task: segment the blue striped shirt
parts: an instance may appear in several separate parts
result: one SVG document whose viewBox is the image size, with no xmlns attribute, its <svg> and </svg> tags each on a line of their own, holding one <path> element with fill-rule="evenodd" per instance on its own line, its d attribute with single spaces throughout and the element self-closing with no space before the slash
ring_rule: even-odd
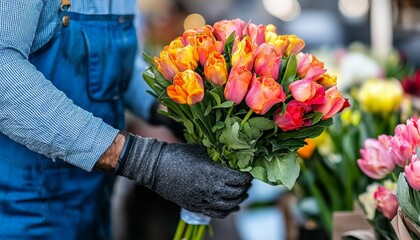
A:
<svg viewBox="0 0 420 240">
<path fill-rule="evenodd" d="M 0 0 L 0 132 L 8 136 L 12 139 L 26 146 L 30 149 L 51 158 L 59 158 L 88 171 L 92 170 L 95 163 L 112 142 L 118 131 L 90 113 L 78 107 L 60 91 L 53 86 L 28 60 L 28 56 L 49 41 L 54 31 L 60 23 L 58 12 L 61 0 Z M 74 0 L 71 7 L 71 11 L 89 14 L 126 14 L 133 13 L 135 0 Z M 132 99 L 129 104 L 137 114 L 145 111 L 144 94 L 126 99 Z M 138 81 L 134 84 L 129 87 L 138 90 L 143 81 Z M 138 64 L 137 75 L 141 70 L 142 64 Z M 139 94 L 131 89 L 132 94 Z"/>
</svg>

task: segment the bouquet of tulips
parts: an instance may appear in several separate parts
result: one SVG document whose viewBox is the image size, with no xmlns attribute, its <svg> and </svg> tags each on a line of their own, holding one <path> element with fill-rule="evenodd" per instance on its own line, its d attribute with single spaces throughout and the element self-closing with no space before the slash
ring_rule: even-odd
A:
<svg viewBox="0 0 420 240">
<path fill-rule="evenodd" d="M 311 54 L 300 52 L 304 47 L 304 41 L 293 35 L 278 35 L 274 25 L 258 25 L 238 19 L 221 21 L 195 29 L 185 31 L 181 36 L 175 39 L 160 52 L 160 56 L 153 58 L 145 54 L 145 58 L 152 66 L 142 75 L 151 89 L 150 93 L 167 109 L 161 113 L 185 125 L 185 137 L 188 142 L 202 144 L 207 148 L 208 155 L 215 161 L 227 167 L 240 171 L 251 173 L 254 178 L 273 185 L 283 185 L 290 189 L 294 184 L 300 170 L 297 160 L 296 150 L 303 146 L 305 138 L 312 138 L 322 133 L 331 123 L 334 115 L 349 105 L 336 86 L 336 77 L 328 74 L 324 68 L 324 64 Z M 186 223 L 181 220 L 175 239 L 202 239 L 203 227 Z"/>
<path fill-rule="evenodd" d="M 380 181 L 369 186 L 370 190 L 365 194 L 359 197 L 368 219 L 372 221 L 376 230 L 387 239 L 420 239 L 420 160 L 418 157 L 420 153 L 419 149 L 420 143 L 420 119 L 416 117 L 412 117 L 403 124 L 399 124 L 395 127 L 395 131 L 394 135 L 380 135 L 377 139 L 370 138 L 365 141 L 363 150 L 361 148 L 361 158 L 357 162 L 362 172 L 371 178 Z M 379 222 L 380 218 L 388 219 L 388 225 Z"/>
</svg>

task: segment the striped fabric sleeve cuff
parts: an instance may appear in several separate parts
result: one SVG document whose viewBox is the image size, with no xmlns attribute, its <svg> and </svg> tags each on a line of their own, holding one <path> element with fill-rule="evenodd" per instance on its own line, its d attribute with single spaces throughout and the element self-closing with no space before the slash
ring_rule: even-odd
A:
<svg viewBox="0 0 420 240">
<path fill-rule="evenodd" d="M 96 128 L 85 129 L 88 131 L 83 131 L 83 135 L 79 136 L 77 143 L 78 148 L 82 147 L 84 151 L 79 150 L 81 149 L 70 149 L 65 159 L 64 160 L 69 163 L 76 166 L 88 171 L 92 171 L 93 168 L 97 161 L 100 157 L 107 149 L 112 143 L 119 131 L 106 123 L 103 122 Z"/>
</svg>

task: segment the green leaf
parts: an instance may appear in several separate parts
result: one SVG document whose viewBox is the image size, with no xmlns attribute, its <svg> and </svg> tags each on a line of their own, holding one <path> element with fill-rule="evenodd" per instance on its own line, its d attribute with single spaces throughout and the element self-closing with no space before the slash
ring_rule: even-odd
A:
<svg viewBox="0 0 420 240">
<path fill-rule="evenodd" d="M 253 168 L 250 173 L 255 177 L 267 183 L 274 185 L 278 185 L 283 184 L 286 188 L 291 189 L 294 185 L 296 180 L 299 175 L 300 167 L 297 161 L 297 156 L 295 152 L 289 152 L 291 153 L 281 154 L 273 157 L 271 161 L 267 161 L 264 157 L 259 157 L 254 160 Z M 265 172 L 266 176 L 263 176 Z"/>
<path fill-rule="evenodd" d="M 403 173 L 400 173 L 397 183 L 396 196 L 397 194 L 399 204 L 402 209 L 410 219 L 418 225 L 420 225 L 420 221 L 419 218 L 420 214 L 419 209 L 415 209 L 417 208 L 412 204 L 410 196 L 410 188 L 407 183 Z"/>
<path fill-rule="evenodd" d="M 311 125 L 315 125 L 316 124 L 322 119 L 323 115 L 323 113 L 321 112 L 316 112 L 315 111 L 314 116 L 311 117 Z"/>
<path fill-rule="evenodd" d="M 220 137 L 220 142 L 226 145 L 228 149 L 235 149 L 237 150 L 242 149 L 248 149 L 251 147 L 247 142 L 242 139 L 239 138 L 239 131 L 240 127 L 238 122 L 235 122 L 231 125 L 227 123 L 226 124 L 225 128 L 224 128 Z"/>
<path fill-rule="evenodd" d="M 156 94 L 156 95 L 160 95 L 163 90 L 162 86 L 156 82 L 155 77 L 155 76 L 152 71 L 150 67 L 149 69 L 148 69 L 142 73 L 143 78 L 144 80 L 147 84 Z"/>
<path fill-rule="evenodd" d="M 258 166 L 251 167 L 253 168 L 249 171 L 252 176 L 257 179 L 258 179 L 263 182 L 268 183 L 269 183 L 267 176 L 267 173 L 265 167 L 256 165 Z"/>
<path fill-rule="evenodd" d="M 259 130 L 259 129 L 251 127 L 249 123 L 248 122 L 242 127 L 242 131 L 246 136 L 249 141 L 252 140 L 257 140 L 262 134 Z"/>
<path fill-rule="evenodd" d="M 210 90 L 209 92 L 213 97 L 215 100 L 217 105 L 220 105 L 221 103 L 221 99 L 219 95 L 214 91 L 213 92 L 214 88 L 211 92 Z"/>
<path fill-rule="evenodd" d="M 270 119 L 263 117 L 254 117 L 249 119 L 248 119 L 247 123 L 248 122 L 251 128 L 256 128 L 260 131 L 264 131 L 272 129 L 275 127 L 275 123 Z"/>
<path fill-rule="evenodd" d="M 331 125 L 332 123 L 332 118 L 330 118 L 330 119 L 318 122 L 316 125 L 311 126 L 303 128 L 303 129 L 285 132 L 280 133 L 279 135 L 279 139 L 284 140 L 290 139 L 293 138 L 312 138 L 316 137 L 322 133 L 326 128 L 326 127 Z"/>
<path fill-rule="evenodd" d="M 294 151 L 304 146 L 305 144 L 305 143 L 304 139 L 290 139 L 286 141 L 277 141 L 277 139 L 271 139 L 270 142 L 272 145 L 272 152 L 276 152 L 280 150 L 283 150 Z"/>
<path fill-rule="evenodd" d="M 191 111 L 193 114 L 194 118 L 194 122 L 205 136 L 214 144 L 216 141 L 214 138 L 213 133 L 212 135 L 211 127 L 208 123 L 202 112 L 201 107 L 199 104 L 194 104 L 196 105 L 191 106 Z"/>
<path fill-rule="evenodd" d="M 225 123 L 220 121 L 219 121 L 212 127 L 212 131 L 213 133 L 217 131 L 218 130 L 223 129 L 225 127 Z"/>
<path fill-rule="evenodd" d="M 234 105 L 235 105 L 235 102 L 233 101 L 226 101 L 222 103 L 212 107 L 214 108 L 212 109 L 223 108 L 229 108 Z"/>
<path fill-rule="evenodd" d="M 289 92 L 289 86 L 295 79 L 297 72 L 297 60 L 295 54 L 291 54 L 289 57 L 289 61 L 288 59 L 287 64 L 282 80 L 281 79 L 281 84 L 285 93 L 288 94 Z"/>
<path fill-rule="evenodd" d="M 231 60 L 232 50 L 235 38 L 235 31 L 230 34 L 230 35 L 226 40 L 224 47 L 223 53 L 227 64 L 228 70 L 231 66 Z"/>
<path fill-rule="evenodd" d="M 254 156 L 254 149 L 244 149 L 246 150 L 241 150 L 236 152 L 236 156 L 238 160 L 237 165 L 239 169 L 245 169 L 249 167 L 250 167 L 252 161 Z"/>
<path fill-rule="evenodd" d="M 208 104 L 206 109 L 204 113 L 204 116 L 208 116 L 210 113 L 212 109 L 212 108 L 211 104 Z"/>
<path fill-rule="evenodd" d="M 146 53 L 144 52 L 143 51 L 143 56 L 146 62 L 147 62 L 152 66 L 154 66 L 154 61 L 153 57 L 152 57 Z"/>
</svg>

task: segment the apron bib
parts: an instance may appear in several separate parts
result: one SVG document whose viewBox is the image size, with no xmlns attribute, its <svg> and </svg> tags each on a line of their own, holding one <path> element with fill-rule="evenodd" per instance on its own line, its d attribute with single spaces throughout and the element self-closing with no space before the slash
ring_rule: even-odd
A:
<svg viewBox="0 0 420 240">
<path fill-rule="evenodd" d="M 110 201 L 114 177 L 99 172 L 87 172 L 58 159 L 54 161 L 36 153 L 0 134 L 0 239 L 110 239 Z M 60 15 L 62 22 L 55 35 L 45 46 L 30 55 L 29 61 L 50 80 L 58 89 L 62 91 L 79 106 L 118 129 L 124 129 L 124 109 L 122 96 L 128 85 L 131 75 L 137 48 L 136 32 L 133 23 L 134 15 L 85 15 L 67 11 L 67 1 L 63 0 Z"/>
</svg>

